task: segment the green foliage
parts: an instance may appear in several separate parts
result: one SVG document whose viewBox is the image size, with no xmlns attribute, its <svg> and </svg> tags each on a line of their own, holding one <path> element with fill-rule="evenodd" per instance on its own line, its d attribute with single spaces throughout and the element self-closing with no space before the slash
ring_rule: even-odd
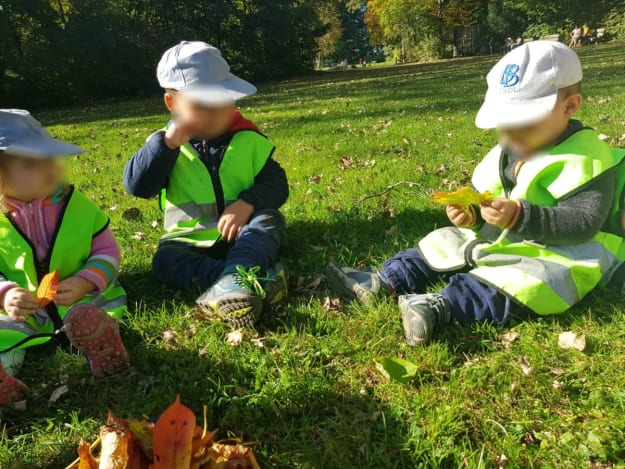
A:
<svg viewBox="0 0 625 469">
<path fill-rule="evenodd" d="M 71 100 L 151 94 L 159 88 L 155 79 L 155 65 L 163 51 L 181 40 L 204 40 L 218 46 L 230 62 L 234 71 L 248 78 L 259 80 L 295 75 L 311 68 L 317 47 L 316 40 L 322 30 L 313 0 L 248 0 L 244 1 L 216 0 L 153 0 L 142 2 L 127 0 L 54 0 L 1 0 L 3 10 L 0 14 L 0 25 L 7 25 L 0 34 L 0 95 L 5 105 L 22 105 L 27 101 L 30 106 Z"/>
<path fill-rule="evenodd" d="M 606 35 L 610 38 L 618 39 L 622 40 L 625 39 L 625 16 L 623 13 L 623 8 L 616 8 L 611 9 L 610 11 L 603 21 L 602 26 L 606 28 Z"/>
</svg>

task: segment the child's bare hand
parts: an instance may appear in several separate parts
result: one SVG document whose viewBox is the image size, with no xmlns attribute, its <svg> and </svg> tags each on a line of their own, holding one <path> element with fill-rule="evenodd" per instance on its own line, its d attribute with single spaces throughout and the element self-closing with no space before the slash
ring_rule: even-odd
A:
<svg viewBox="0 0 625 469">
<path fill-rule="evenodd" d="M 179 122 L 172 122 L 169 126 L 165 133 L 164 137 L 164 141 L 167 146 L 172 150 L 177 148 L 185 144 L 189 141 L 192 136 L 192 130 L 190 126 L 186 124 Z"/>
<path fill-rule="evenodd" d="M 81 300 L 96 289 L 96 286 L 91 282 L 81 277 L 73 276 L 60 282 L 57 287 L 57 292 L 55 300 L 58 305 L 69 306 L 74 304 Z"/>
<path fill-rule="evenodd" d="M 451 204 L 446 207 L 446 212 L 449 219 L 455 226 L 460 227 L 467 227 L 472 226 L 475 222 L 474 217 L 469 213 L 461 206 L 456 204 Z"/>
<path fill-rule="evenodd" d="M 480 203 L 480 213 L 485 222 L 503 229 L 509 226 L 519 209 L 519 206 L 516 201 L 511 200 L 504 198 L 499 198 Z"/>
<path fill-rule="evenodd" d="M 235 241 L 243 227 L 246 225 L 254 211 L 254 206 L 240 199 L 227 207 L 218 222 L 218 229 L 221 235 L 227 242 L 231 242 Z"/>
<path fill-rule="evenodd" d="M 23 322 L 25 321 L 27 316 L 35 314 L 38 308 L 38 300 L 33 294 L 24 289 L 19 287 L 9 289 L 5 294 L 3 305 L 4 309 L 12 320 Z"/>
</svg>

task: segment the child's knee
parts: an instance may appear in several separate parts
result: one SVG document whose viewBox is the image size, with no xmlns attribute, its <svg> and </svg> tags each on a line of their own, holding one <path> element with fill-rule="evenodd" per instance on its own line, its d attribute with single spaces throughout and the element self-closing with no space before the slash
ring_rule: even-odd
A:
<svg viewBox="0 0 625 469">
<path fill-rule="evenodd" d="M 263 209 L 254 213 L 248 224 L 249 229 L 266 233 L 276 240 L 279 244 L 283 244 L 286 238 L 286 220 L 284 216 L 280 211 L 272 209 Z"/>
</svg>

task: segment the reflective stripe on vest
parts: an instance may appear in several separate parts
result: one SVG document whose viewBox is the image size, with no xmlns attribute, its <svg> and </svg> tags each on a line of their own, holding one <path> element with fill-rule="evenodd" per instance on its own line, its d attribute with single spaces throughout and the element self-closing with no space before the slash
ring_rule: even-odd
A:
<svg viewBox="0 0 625 469">
<path fill-rule="evenodd" d="M 479 233 L 454 227 L 437 230 L 424 238 L 419 244 L 426 260 L 435 270 L 460 269 L 469 265 L 474 268 L 469 274 L 498 289 L 538 314 L 553 314 L 563 312 L 578 302 L 590 291 L 607 278 L 623 256 L 623 238 L 599 231 L 589 242 L 566 246 L 545 245 L 526 240 L 513 232 L 503 231 L 495 242 L 479 241 Z M 582 130 L 555 147 L 547 155 L 533 158 L 521 166 L 515 187 L 510 191 L 509 198 L 518 200 L 523 199 L 540 206 L 555 206 L 560 198 L 567 196 L 618 163 L 609 147 L 591 130 Z M 480 191 L 490 190 L 496 197 L 505 197 L 500 174 L 501 148 L 495 147 L 478 166 L 473 176 L 473 185 Z"/>
<path fill-rule="evenodd" d="M 38 273 L 35 253 L 30 241 L 26 239 L 5 214 L 0 214 L 0 273 L 7 279 L 34 293 L 37 288 L 41 274 L 58 269 L 61 279 L 68 278 L 83 268 L 90 256 L 92 238 L 108 226 L 108 217 L 92 202 L 80 192 L 70 188 L 70 192 L 67 196 L 64 207 L 61 212 L 49 258 L 44 261 Z M 53 324 L 41 309 L 36 315 L 29 317 L 25 323 L 17 324 L 9 320 L 4 313 L 0 314 L 0 350 L 4 350 L 28 336 L 41 333 L 53 333 Z M 80 303 L 92 303 L 102 308 L 115 318 L 120 318 L 126 310 L 126 292 L 115 281 L 103 292 L 95 296 L 86 296 Z M 25 346 L 32 346 L 48 341 L 50 337 L 41 337 L 28 342 Z M 69 307 L 59 305 L 58 310 L 61 319 L 65 316 Z"/>
<path fill-rule="evenodd" d="M 165 210 L 164 221 L 166 234 L 161 238 L 161 242 L 171 240 L 206 247 L 213 245 L 220 237 L 217 227 L 219 216 L 215 191 L 209 171 L 190 143 L 182 146 L 175 166 L 169 178 L 168 187 L 161 192 L 161 207 Z M 238 199 L 240 193 L 253 186 L 255 178 L 262 169 L 274 151 L 274 146 L 263 136 L 255 131 L 243 130 L 235 133 L 224 152 L 219 171 L 219 176 L 223 191 L 225 207 Z"/>
</svg>

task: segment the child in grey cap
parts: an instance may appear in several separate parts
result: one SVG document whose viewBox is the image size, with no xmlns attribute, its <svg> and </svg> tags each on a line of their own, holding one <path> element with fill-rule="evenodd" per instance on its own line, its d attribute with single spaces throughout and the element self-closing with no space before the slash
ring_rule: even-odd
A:
<svg viewBox="0 0 625 469">
<path fill-rule="evenodd" d="M 165 89 L 164 102 L 173 117 L 166 129 L 154 133 L 126 165 L 124 179 L 127 190 L 134 195 L 147 198 L 159 195 L 164 215 L 164 234 L 153 260 L 152 271 L 158 281 L 178 289 L 200 288 L 203 292 L 195 303 L 210 317 L 216 317 L 238 327 L 252 325 L 261 314 L 282 307 L 286 300 L 286 270 L 282 264 L 276 263 L 278 252 L 286 237 L 285 219 L 278 210 L 285 202 L 289 191 L 285 172 L 273 158 L 275 148 L 254 123 L 244 118 L 234 105 L 237 100 L 255 93 L 255 86 L 231 73 L 219 50 L 203 42 L 183 42 L 165 51 L 156 72 L 160 85 Z"/>
<path fill-rule="evenodd" d="M 116 281 L 121 251 L 109 227 L 109 219 L 95 204 L 72 186 L 62 183 L 63 171 L 58 162 L 59 157 L 80 153 L 85 150 L 54 138 L 25 110 L 0 109 L 0 291 L 0 406 L 23 399 L 28 390 L 25 384 L 13 376 L 24 360 L 24 348 L 53 340 L 58 343 L 67 342 L 86 355 L 94 375 L 100 377 L 125 369 L 128 365 L 128 356 L 120 337 L 117 320 L 126 310 L 126 294 Z M 52 276 L 47 295 L 37 291 L 40 283 L 47 283 Z"/>
</svg>

